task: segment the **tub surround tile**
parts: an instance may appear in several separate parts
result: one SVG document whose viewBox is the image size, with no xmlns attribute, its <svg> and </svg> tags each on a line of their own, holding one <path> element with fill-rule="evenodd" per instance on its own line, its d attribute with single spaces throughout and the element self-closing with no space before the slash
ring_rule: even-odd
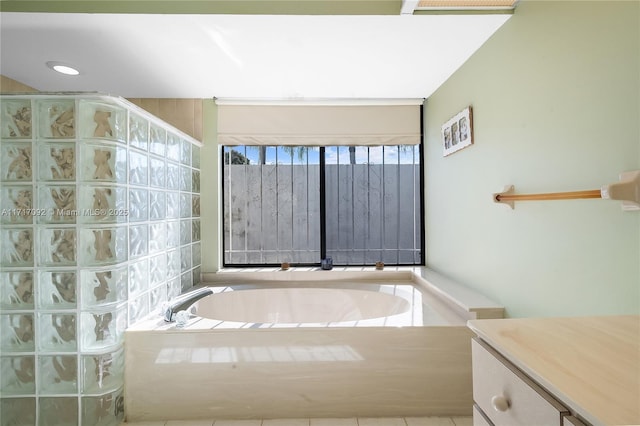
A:
<svg viewBox="0 0 640 426">
<path fill-rule="evenodd" d="M 214 424 L 214 420 L 171 420 L 166 422 L 165 426 L 211 426 Z"/>
<path fill-rule="evenodd" d="M 262 424 L 262 420 L 257 419 L 259 420 L 217 420 L 214 422 L 214 426 L 261 426 Z"/>
<path fill-rule="evenodd" d="M 394 328 L 276 329 L 272 330 L 246 329 L 237 331 L 213 330 L 209 332 L 177 330 L 162 332 L 125 332 L 126 368 L 125 372 L 127 417 L 132 421 L 199 418 L 272 418 L 309 416 L 315 418 L 355 417 L 358 412 L 380 417 L 467 414 L 472 406 L 470 346 L 471 331 L 465 327 L 406 327 Z M 169 383 L 173 388 L 173 393 L 164 392 Z M 175 396 L 180 394 L 180 405 L 175 404 Z"/>
</svg>

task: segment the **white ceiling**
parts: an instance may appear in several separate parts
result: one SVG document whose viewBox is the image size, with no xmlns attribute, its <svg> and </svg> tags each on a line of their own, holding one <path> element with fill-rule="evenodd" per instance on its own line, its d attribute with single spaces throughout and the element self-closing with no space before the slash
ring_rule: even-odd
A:
<svg viewBox="0 0 640 426">
<path fill-rule="evenodd" d="M 294 99 L 319 98 L 427 98 L 486 41 L 511 15 L 399 15 L 395 16 L 201 15 L 81 14 L 9 13 L 0 13 L 0 73 L 42 91 L 98 91 L 130 98 L 211 98 Z M 79 76 L 63 76 L 47 68 L 46 61 L 58 61 L 73 65 L 82 72 Z"/>
</svg>

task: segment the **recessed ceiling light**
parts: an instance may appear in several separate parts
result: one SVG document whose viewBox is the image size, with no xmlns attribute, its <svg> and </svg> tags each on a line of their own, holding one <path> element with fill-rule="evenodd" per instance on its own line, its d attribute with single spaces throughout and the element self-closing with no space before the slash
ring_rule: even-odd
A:
<svg viewBox="0 0 640 426">
<path fill-rule="evenodd" d="M 67 75 L 78 75 L 80 72 L 75 68 L 63 63 L 51 61 L 50 61 L 46 63 L 48 67 L 60 73 Z"/>
</svg>

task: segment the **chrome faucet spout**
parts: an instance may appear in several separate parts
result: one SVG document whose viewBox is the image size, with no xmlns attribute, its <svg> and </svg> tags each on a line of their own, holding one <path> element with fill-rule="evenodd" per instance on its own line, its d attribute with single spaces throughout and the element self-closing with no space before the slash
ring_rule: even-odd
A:
<svg viewBox="0 0 640 426">
<path fill-rule="evenodd" d="M 185 311 L 200 299 L 209 295 L 213 294 L 213 290 L 207 287 L 203 287 L 183 294 L 178 296 L 168 303 L 167 307 L 164 310 L 163 315 L 165 322 L 174 322 L 176 314 L 181 311 Z"/>
</svg>

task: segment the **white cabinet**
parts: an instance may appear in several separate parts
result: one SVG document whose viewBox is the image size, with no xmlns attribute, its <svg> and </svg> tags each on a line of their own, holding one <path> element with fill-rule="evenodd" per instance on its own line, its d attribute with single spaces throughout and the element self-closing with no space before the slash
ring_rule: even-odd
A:
<svg viewBox="0 0 640 426">
<path fill-rule="evenodd" d="M 512 426 L 519 425 L 528 426 L 553 425 L 562 426 L 562 416 L 569 414 L 567 409 L 488 345 L 479 339 L 472 339 L 473 386 L 473 399 L 484 418 L 476 423 L 474 415 L 474 424 L 481 424 L 488 419 L 494 426 Z"/>
<path fill-rule="evenodd" d="M 533 318 L 470 320 L 467 325 L 478 335 L 472 342 L 474 426 L 526 425 L 545 426 L 571 426 L 640 425 L 640 315 L 549 318 Z"/>
</svg>

